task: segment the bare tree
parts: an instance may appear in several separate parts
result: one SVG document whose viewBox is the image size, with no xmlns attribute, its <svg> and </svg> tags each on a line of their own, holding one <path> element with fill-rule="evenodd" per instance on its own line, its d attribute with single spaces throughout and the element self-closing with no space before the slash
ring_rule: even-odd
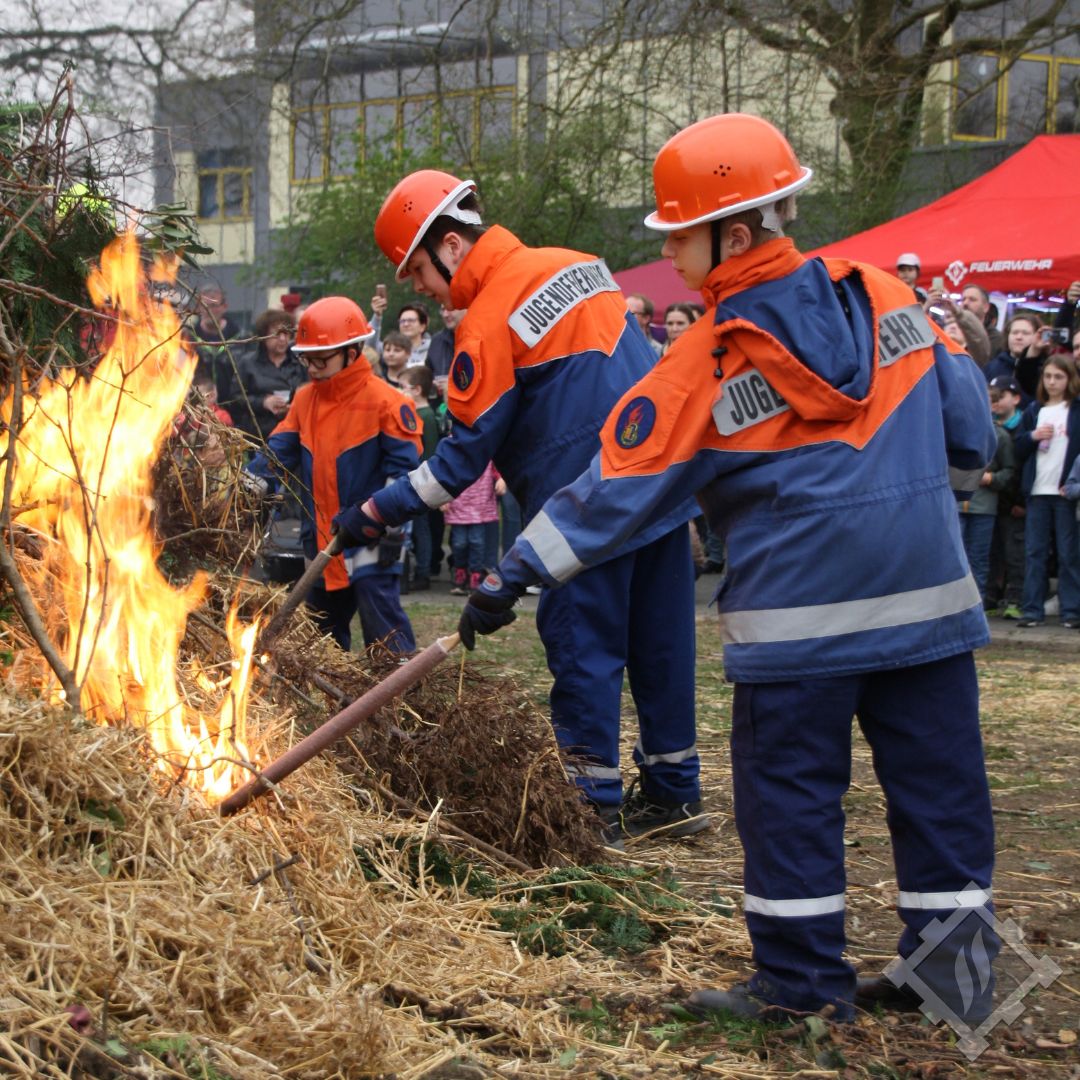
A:
<svg viewBox="0 0 1080 1080">
<path fill-rule="evenodd" d="M 756 43 L 821 73 L 834 93 L 830 107 L 850 159 L 850 228 L 873 226 L 894 212 L 906 163 L 921 137 L 928 88 L 951 80 L 953 61 L 987 51 L 1002 56 L 1005 69 L 1033 46 L 1046 47 L 1077 32 L 1074 7 L 1068 0 L 1026 0 L 1004 4 L 997 0 L 761 0 L 696 0 L 680 23 L 679 32 L 688 36 L 717 21 L 732 21 L 745 30 Z M 991 81 L 999 78 L 1001 69 L 995 69 Z"/>
<path fill-rule="evenodd" d="M 9 97 L 26 102 L 48 102 L 55 86 L 70 72 L 77 117 L 70 144 L 72 159 L 92 160 L 97 177 L 109 177 L 121 198 L 144 203 L 149 199 L 150 132 L 158 88 L 170 80 L 238 69 L 251 48 L 250 13 L 239 0 L 186 0 L 177 8 L 147 5 L 124 0 L 8 0 L 0 33 L 0 62 L 5 72 Z"/>
</svg>

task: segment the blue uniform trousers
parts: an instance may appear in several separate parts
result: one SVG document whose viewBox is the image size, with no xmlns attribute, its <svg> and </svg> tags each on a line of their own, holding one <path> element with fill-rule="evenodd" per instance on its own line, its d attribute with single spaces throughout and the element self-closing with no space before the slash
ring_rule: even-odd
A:
<svg viewBox="0 0 1080 1080">
<path fill-rule="evenodd" d="M 354 614 L 359 614 L 365 645 L 369 646 L 377 641 L 383 640 L 392 653 L 403 654 L 414 652 L 416 647 L 411 623 L 401 606 L 399 573 L 375 573 L 358 577 L 345 589 L 326 590 L 323 586 L 315 586 L 309 595 L 307 605 L 312 610 L 321 629 L 330 634 L 345 651 L 349 651 L 351 644 L 350 624 Z"/>
<path fill-rule="evenodd" d="M 411 539 L 414 558 L 414 569 L 413 574 L 415 579 L 430 579 L 432 556 L 432 542 L 430 524 L 427 514 L 422 514 L 411 520 Z"/>
<path fill-rule="evenodd" d="M 989 904 L 993 854 L 993 824 L 978 721 L 978 690 L 972 654 L 966 653 L 922 665 L 848 676 L 781 683 L 738 684 L 735 690 L 731 744 L 736 825 L 744 848 L 745 913 L 757 971 L 750 984 L 763 998 L 787 1008 L 815 1010 L 833 1002 L 839 1019 L 851 1016 L 856 973 L 843 957 L 845 883 L 842 798 L 850 783 L 852 717 L 856 716 L 872 752 L 874 767 L 884 792 L 899 893 L 897 909 L 904 924 L 898 952 L 908 958 L 922 945 L 920 931 L 936 932 L 928 924 Z M 969 1016 L 988 1011 L 993 982 L 989 966 L 1001 943 L 981 918 L 973 928 L 970 920 L 945 932 L 933 958 L 941 995 L 957 988 L 943 985 L 955 973 L 960 954 L 976 968 L 976 994 L 967 1004 Z M 976 890 L 959 900 L 958 894 L 973 885 Z M 981 946 L 972 946 L 982 927 Z"/>
<path fill-rule="evenodd" d="M 990 554 L 996 520 L 996 514 L 978 514 L 969 512 L 960 514 L 961 535 L 972 573 L 985 606 L 987 598 L 987 587 L 990 565 Z"/>
<path fill-rule="evenodd" d="M 680 526 L 651 544 L 588 569 L 558 589 L 545 589 L 538 604 L 537 625 L 554 681 L 550 699 L 553 724 L 559 744 L 588 759 L 571 771 L 586 797 L 601 806 L 618 806 L 622 797 L 619 751 L 621 696 L 625 669 L 638 715 L 640 737 L 634 752 L 645 793 L 662 802 L 676 804 L 700 799 L 694 696 L 695 642 L 694 579 L 687 526 Z"/>
</svg>

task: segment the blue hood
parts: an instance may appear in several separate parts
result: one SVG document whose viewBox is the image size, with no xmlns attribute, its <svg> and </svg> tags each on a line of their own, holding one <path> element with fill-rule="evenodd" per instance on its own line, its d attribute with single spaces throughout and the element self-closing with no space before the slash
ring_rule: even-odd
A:
<svg viewBox="0 0 1080 1080">
<path fill-rule="evenodd" d="M 869 391 L 874 367 L 873 317 L 870 302 L 858 273 L 850 274 L 839 282 L 833 282 L 821 259 L 811 259 L 785 278 L 763 283 L 733 294 L 717 306 L 716 324 L 739 318 L 767 327 L 796 360 L 817 377 L 853 401 L 862 401 Z M 775 387 L 783 395 L 783 385 Z"/>
</svg>

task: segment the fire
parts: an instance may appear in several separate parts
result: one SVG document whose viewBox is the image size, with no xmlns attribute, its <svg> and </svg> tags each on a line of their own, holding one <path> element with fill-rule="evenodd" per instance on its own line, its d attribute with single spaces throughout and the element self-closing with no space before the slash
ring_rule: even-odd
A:
<svg viewBox="0 0 1080 1080">
<path fill-rule="evenodd" d="M 30 388 L 24 397 L 12 501 L 13 507 L 25 507 L 17 522 L 53 540 L 43 545 L 48 580 L 59 583 L 62 651 L 78 682 L 85 714 L 100 723 L 133 723 L 144 728 L 161 768 L 217 802 L 251 776 L 239 763 L 250 759 L 245 744 L 245 714 L 257 625 L 243 626 L 231 611 L 227 628 L 235 659 L 220 714 L 203 716 L 182 700 L 178 679 L 178 654 L 188 615 L 204 601 L 207 580 L 200 575 L 187 588 L 174 588 L 157 569 L 151 521 L 152 469 L 187 394 L 197 359 L 183 348 L 177 316 L 169 304 L 154 299 L 151 281 L 171 281 L 175 270 L 159 260 L 146 280 L 134 236 L 128 233 L 108 246 L 86 282 L 96 307 L 117 317 L 115 338 L 90 378 L 65 369 L 57 379 Z M 4 406 L 4 421 L 10 420 L 12 401 Z"/>
</svg>

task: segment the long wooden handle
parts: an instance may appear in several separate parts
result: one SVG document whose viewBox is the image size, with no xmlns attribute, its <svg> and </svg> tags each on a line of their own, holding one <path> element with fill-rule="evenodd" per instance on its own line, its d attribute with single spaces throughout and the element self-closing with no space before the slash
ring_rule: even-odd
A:
<svg viewBox="0 0 1080 1080">
<path fill-rule="evenodd" d="M 387 677 L 267 766 L 255 779 L 236 791 L 221 803 L 220 812 L 223 817 L 232 815 L 349 732 L 384 706 L 420 681 L 444 660 L 451 650 L 459 644 L 460 636 L 456 632 L 437 640 L 404 664 L 397 668 Z"/>
<path fill-rule="evenodd" d="M 256 646 L 256 655 L 266 652 L 285 628 L 295 610 L 303 601 L 316 583 L 331 560 L 343 550 L 344 545 L 341 539 L 341 533 L 335 533 L 324 549 L 319 552 L 293 586 L 282 605 L 260 633 Z"/>
</svg>

